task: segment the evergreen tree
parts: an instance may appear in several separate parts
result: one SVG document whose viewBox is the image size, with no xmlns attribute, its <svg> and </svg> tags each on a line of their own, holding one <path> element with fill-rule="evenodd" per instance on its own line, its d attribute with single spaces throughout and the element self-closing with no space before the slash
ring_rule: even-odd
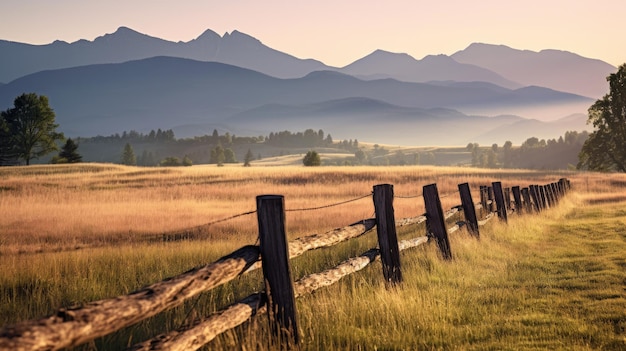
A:
<svg viewBox="0 0 626 351">
<path fill-rule="evenodd" d="M 122 154 L 121 163 L 125 165 L 133 166 L 137 164 L 136 157 L 133 150 L 132 146 L 128 143 L 126 143 Z"/>
<path fill-rule="evenodd" d="M 216 146 L 216 147 L 211 150 L 209 163 L 213 164 L 217 164 L 218 166 L 222 166 L 225 160 L 225 153 L 224 149 L 220 143 Z"/>
<path fill-rule="evenodd" d="M 250 149 L 249 148 L 244 158 L 244 167 L 249 167 L 251 166 L 251 162 L 254 158 L 254 157 Z"/>
<path fill-rule="evenodd" d="M 59 157 L 63 159 L 68 163 L 77 163 L 82 162 L 82 156 L 77 152 L 78 146 L 71 138 L 68 138 L 60 153 L 59 152 Z"/>
<path fill-rule="evenodd" d="M 224 162 L 227 163 L 237 163 L 236 157 L 234 151 L 230 148 L 226 148 L 224 151 Z"/>
</svg>

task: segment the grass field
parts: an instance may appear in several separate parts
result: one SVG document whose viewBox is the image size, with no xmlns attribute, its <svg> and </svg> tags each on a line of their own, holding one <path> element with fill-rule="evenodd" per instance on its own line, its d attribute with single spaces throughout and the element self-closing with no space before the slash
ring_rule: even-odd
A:
<svg viewBox="0 0 626 351">
<path fill-rule="evenodd" d="M 396 197 L 394 204 L 396 218 L 416 216 L 424 212 L 422 198 L 405 198 L 419 195 L 424 185 L 437 182 L 444 208 L 458 204 L 457 184 L 469 182 L 476 200 L 478 186 L 501 180 L 504 186 L 543 184 L 566 177 L 572 180 L 574 190 L 558 207 L 531 217 L 511 218 L 508 226 L 494 221 L 482 230 L 479 242 L 462 233 L 451 236 L 454 261 L 441 261 L 435 245 L 428 245 L 402 253 L 404 283 L 396 289 L 385 288 L 379 262 L 340 283 L 298 300 L 299 320 L 304 349 L 316 350 L 411 349 L 538 349 L 626 349 L 626 179 L 625 175 L 431 167 L 244 167 L 139 168 L 102 164 L 0 168 L 0 324 L 5 325 L 52 314 L 57 308 L 120 295 L 209 262 L 243 245 L 256 243 L 256 218 L 254 214 L 210 225 L 206 224 L 255 209 L 255 195 L 283 194 L 288 211 L 318 207 L 368 195 L 375 184 L 393 183 Z M 118 349 L 179 326 L 196 316 L 204 315 L 263 287 L 260 272 L 255 272 L 140 324 L 94 342 L 81 349 Z M 343 205 L 316 210 L 287 212 L 287 232 L 291 238 L 341 227 L 373 215 L 371 196 Z M 326 250 L 308 253 L 291 262 L 294 278 L 329 268 L 376 245 L 375 233 Z M 215 339 L 208 349 L 266 349 L 264 318 Z M 421 226 L 400 230 L 401 239 L 424 235 L 425 229 Z"/>
</svg>

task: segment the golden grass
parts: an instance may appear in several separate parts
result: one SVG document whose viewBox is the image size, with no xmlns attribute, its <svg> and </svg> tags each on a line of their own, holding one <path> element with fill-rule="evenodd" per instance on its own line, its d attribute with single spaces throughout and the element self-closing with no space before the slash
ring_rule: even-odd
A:
<svg viewBox="0 0 626 351">
<path fill-rule="evenodd" d="M 571 179 L 575 191 L 568 201 L 536 217 L 512 218 L 508 227 L 492 220 L 479 242 L 462 235 L 452 237 L 453 263 L 440 261 L 435 244 L 403 254 L 405 282 L 397 291 L 389 291 L 381 281 L 379 264 L 299 302 L 301 330 L 308 349 L 354 350 L 375 347 L 382 349 L 516 349 L 517 342 L 532 348 L 564 348 L 561 343 L 574 333 L 578 350 L 604 344 L 594 339 L 613 341 L 602 327 L 594 331 L 589 323 L 573 324 L 559 322 L 559 316 L 567 314 L 577 300 L 597 304 L 618 293 L 617 306 L 599 306 L 608 313 L 597 318 L 613 318 L 619 327 L 623 316 L 616 311 L 624 297 L 611 288 L 593 288 L 593 296 L 569 296 L 560 302 L 565 310 L 549 310 L 551 301 L 543 295 L 548 290 L 552 300 L 557 292 L 574 290 L 587 279 L 613 284 L 621 275 L 582 276 L 581 280 L 564 280 L 555 287 L 551 284 L 560 271 L 552 271 L 553 266 L 573 274 L 566 264 L 574 260 L 580 272 L 586 273 L 582 259 L 591 252 L 577 240 L 581 230 L 618 233 L 626 223 L 626 214 L 614 202 L 626 199 L 626 175 L 608 174 L 411 166 L 407 167 L 324 167 L 280 166 L 274 167 L 196 166 L 188 168 L 144 168 L 97 164 L 0 168 L 0 288 L 2 324 L 48 315 L 60 307 L 123 294 L 213 260 L 257 239 L 256 218 L 253 214 L 206 227 L 201 225 L 255 209 L 255 196 L 262 194 L 283 194 L 287 210 L 324 206 L 370 194 L 375 184 L 393 183 L 396 197 L 394 204 L 396 218 L 416 216 L 424 212 L 422 198 L 401 198 L 420 194 L 424 185 L 437 183 L 445 208 L 458 204 L 457 184 L 469 182 L 476 200 L 478 186 L 501 180 L 504 187 L 554 182 L 563 176 Z M 257 272 L 117 335 L 98 340 L 99 345 L 127 345 L 129 338 L 145 338 L 181 325 L 192 313 L 205 314 L 260 288 L 262 281 Z M 373 216 L 373 205 L 370 197 L 347 204 L 313 211 L 287 212 L 288 236 L 293 237 L 322 232 Z M 306 254 L 292 262 L 294 278 L 331 267 L 376 245 L 375 234 L 370 234 L 328 250 Z M 249 341 L 236 330 L 214 342 L 214 349 L 237 347 L 256 350 L 256 338 Z M 163 242 L 177 236 L 164 236 L 200 225 L 190 240 Z M 399 232 L 400 239 L 424 235 L 424 227 L 410 227 Z M 614 261 L 621 269 L 618 253 L 610 253 L 598 266 Z M 605 245 L 621 246 L 615 238 L 605 238 Z M 567 237 L 563 252 L 559 253 L 560 238 Z M 540 309 L 530 306 L 527 298 L 539 303 Z"/>
<path fill-rule="evenodd" d="M 423 185 L 436 182 L 442 195 L 456 192 L 457 183 L 470 182 L 473 187 L 502 179 L 504 186 L 554 181 L 564 174 L 521 171 L 497 171 L 443 167 L 330 167 L 306 168 L 301 166 L 281 167 L 231 167 L 198 166 L 187 168 L 142 168 L 111 165 L 86 164 L 81 166 L 71 165 L 16 167 L 0 169 L 0 211 L 4 214 L 0 221 L 0 253 L 33 252 L 63 250 L 148 240 L 164 233 L 174 232 L 216 221 L 243 212 L 255 210 L 255 196 L 262 194 L 284 194 L 287 209 L 316 207 L 347 200 L 370 193 L 374 184 L 393 183 L 397 197 L 420 195 Z M 295 236 L 332 229 L 371 216 L 373 211 L 371 200 L 364 199 L 347 205 L 318 211 L 288 213 L 289 234 Z M 229 239 L 233 236 L 254 241 L 256 234 L 254 215 L 224 224 L 217 224 L 202 232 L 203 237 Z M 395 211 L 398 218 L 419 215 L 423 210 L 421 199 L 407 199 L 397 198 Z M 459 200 L 443 198 L 444 207 L 453 205 Z M 584 179 L 597 185 L 597 180 Z"/>
</svg>

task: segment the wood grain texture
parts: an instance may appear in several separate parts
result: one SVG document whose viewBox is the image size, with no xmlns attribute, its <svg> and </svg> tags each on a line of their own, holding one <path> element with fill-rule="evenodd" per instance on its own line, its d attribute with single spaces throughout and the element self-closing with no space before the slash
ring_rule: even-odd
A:
<svg viewBox="0 0 626 351">
<path fill-rule="evenodd" d="M 124 296 L 94 302 L 74 308 L 61 309 L 52 316 L 38 320 L 24 322 L 16 325 L 3 328 L 0 332 L 0 350 L 56 350 L 79 345 L 83 343 L 111 333 L 181 304 L 187 299 L 225 283 L 233 279 L 242 273 L 253 263 L 259 259 L 259 248 L 255 246 L 246 246 L 210 264 L 193 269 L 183 274 L 149 286 Z"/>
</svg>

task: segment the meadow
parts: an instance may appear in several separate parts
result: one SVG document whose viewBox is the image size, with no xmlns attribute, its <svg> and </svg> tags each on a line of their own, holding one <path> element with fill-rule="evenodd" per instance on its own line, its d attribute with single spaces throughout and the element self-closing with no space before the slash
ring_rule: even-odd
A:
<svg viewBox="0 0 626 351">
<path fill-rule="evenodd" d="M 256 215 L 246 213 L 255 210 L 255 196 L 263 194 L 285 195 L 287 233 L 290 239 L 337 228 L 374 216 L 370 194 L 375 184 L 394 184 L 396 218 L 412 217 L 423 213 L 422 186 L 437 183 L 445 210 L 459 203 L 456 184 L 469 182 L 476 200 L 478 186 L 501 180 L 504 186 L 545 184 L 567 176 L 575 190 L 556 208 L 531 217 L 511 217 L 508 225 L 493 221 L 482 230 L 478 241 L 461 232 L 450 237 L 454 261 L 441 261 L 436 245 L 430 244 L 402 253 L 404 284 L 391 290 L 384 285 L 379 262 L 329 288 L 298 300 L 298 317 L 304 350 L 422 349 L 578 349 L 624 349 L 626 342 L 626 176 L 614 174 L 412 166 L 399 167 L 324 167 L 278 166 L 274 167 L 196 166 L 185 168 L 145 168 L 103 164 L 0 167 L 0 325 L 7 325 L 52 314 L 56 309 L 123 294 L 212 261 L 240 247 L 257 242 Z M 78 349 L 118 349 L 175 328 L 262 288 L 260 272 L 256 271 L 144 322 L 95 341 Z M 329 268 L 376 245 L 376 235 L 372 233 L 330 249 L 310 252 L 292 261 L 293 279 Z M 259 317 L 244 326 L 220 336 L 207 349 L 268 349 L 264 319 Z M 424 226 L 405 227 L 398 233 L 401 239 L 423 236 Z M 359 199 L 342 205 L 310 210 L 353 199 Z"/>
</svg>

